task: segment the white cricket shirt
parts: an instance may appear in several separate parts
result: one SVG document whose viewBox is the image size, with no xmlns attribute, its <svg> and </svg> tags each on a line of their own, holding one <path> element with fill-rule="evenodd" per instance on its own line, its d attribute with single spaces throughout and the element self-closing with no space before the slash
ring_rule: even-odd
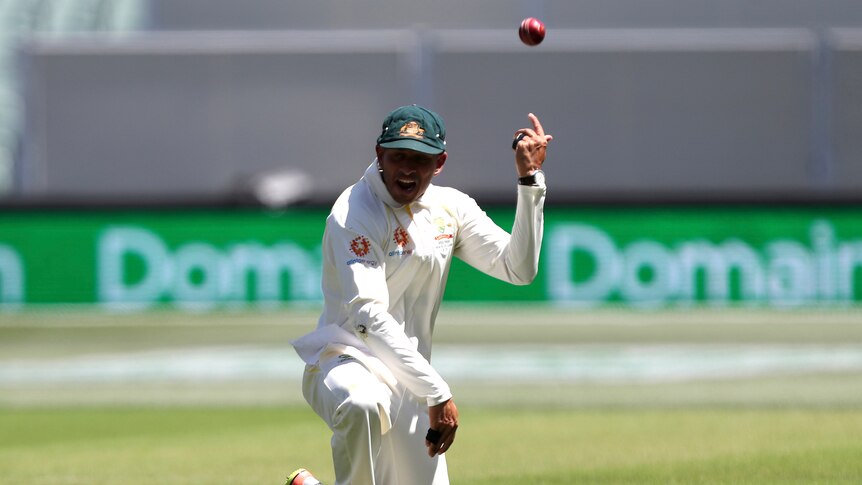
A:
<svg viewBox="0 0 862 485">
<path fill-rule="evenodd" d="M 430 364 L 434 325 L 453 256 L 494 277 L 515 284 L 529 284 L 537 274 L 543 227 L 543 207 L 546 188 L 518 185 L 516 216 L 511 235 L 493 222 L 471 197 L 455 189 L 431 185 L 417 202 L 403 206 L 394 201 L 383 183 L 375 160 L 357 183 L 344 191 L 335 203 L 327 220 L 323 240 L 323 264 L 322 285 L 325 307 L 315 330 L 291 343 L 307 364 L 316 364 L 328 346 L 354 355 L 361 360 L 380 360 L 391 373 L 383 379 L 395 379 L 418 397 L 426 399 L 430 407 L 452 398 L 449 386 Z"/>
</svg>

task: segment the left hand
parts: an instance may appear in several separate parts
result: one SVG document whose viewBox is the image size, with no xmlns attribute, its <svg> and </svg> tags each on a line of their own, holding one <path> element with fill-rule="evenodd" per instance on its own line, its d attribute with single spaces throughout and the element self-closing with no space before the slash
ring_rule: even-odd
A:
<svg viewBox="0 0 862 485">
<path fill-rule="evenodd" d="M 455 434 L 458 427 L 459 419 L 458 411 L 453 400 L 449 399 L 443 403 L 429 407 L 429 414 L 430 428 L 440 434 L 437 441 L 432 443 L 426 439 L 425 443 L 430 457 L 445 453 L 453 443 L 455 438 Z"/>
<path fill-rule="evenodd" d="M 530 175 L 536 171 L 541 169 L 546 157 L 546 149 L 548 144 L 554 137 L 546 134 L 538 118 L 533 113 L 529 113 L 528 116 L 532 124 L 532 128 L 523 128 L 516 131 L 515 138 L 522 134 L 525 136 L 515 145 L 515 163 L 518 176 L 522 177 Z"/>
</svg>

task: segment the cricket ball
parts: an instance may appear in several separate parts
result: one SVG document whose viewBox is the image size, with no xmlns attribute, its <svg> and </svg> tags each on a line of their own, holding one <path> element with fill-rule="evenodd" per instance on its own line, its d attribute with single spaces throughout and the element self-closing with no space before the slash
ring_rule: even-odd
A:
<svg viewBox="0 0 862 485">
<path fill-rule="evenodd" d="M 543 40 L 545 36 L 545 25 L 537 18 L 530 17 L 525 19 L 520 23 L 519 36 L 523 43 L 529 46 L 534 46 L 540 44 Z"/>
</svg>

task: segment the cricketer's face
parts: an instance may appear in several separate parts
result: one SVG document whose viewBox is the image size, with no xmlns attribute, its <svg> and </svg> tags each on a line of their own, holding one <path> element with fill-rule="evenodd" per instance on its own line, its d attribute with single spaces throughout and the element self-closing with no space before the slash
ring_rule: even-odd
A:
<svg viewBox="0 0 862 485">
<path fill-rule="evenodd" d="M 379 166 L 382 170 L 382 178 L 387 189 L 394 200 L 400 204 L 407 205 L 417 200 L 424 194 L 431 182 L 433 177 L 441 172 L 447 156 L 446 152 L 435 155 L 427 154 L 413 150 L 403 149 L 383 148 L 378 146 L 376 149 Z"/>
</svg>

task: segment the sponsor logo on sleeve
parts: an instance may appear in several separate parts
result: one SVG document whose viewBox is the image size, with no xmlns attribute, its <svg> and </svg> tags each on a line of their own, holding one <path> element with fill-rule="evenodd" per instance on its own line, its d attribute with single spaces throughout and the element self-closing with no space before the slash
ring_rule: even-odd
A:
<svg viewBox="0 0 862 485">
<path fill-rule="evenodd" d="M 370 241 L 364 236 L 359 236 L 350 241 L 349 251 L 358 258 L 352 258 L 345 263 L 349 265 L 356 263 L 360 263 L 372 267 L 377 267 L 378 262 L 371 260 L 363 259 L 370 252 Z"/>
<path fill-rule="evenodd" d="M 369 253 L 370 247 L 370 243 L 365 236 L 359 236 L 350 241 L 350 251 L 359 257 L 363 257 Z"/>
</svg>

